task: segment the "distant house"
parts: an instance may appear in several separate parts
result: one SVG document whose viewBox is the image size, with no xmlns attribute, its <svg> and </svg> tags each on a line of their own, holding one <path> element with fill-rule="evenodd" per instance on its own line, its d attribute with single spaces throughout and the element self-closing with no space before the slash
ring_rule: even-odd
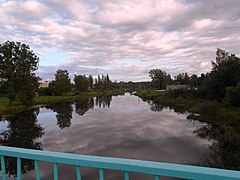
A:
<svg viewBox="0 0 240 180">
<path fill-rule="evenodd" d="M 39 88 L 48 88 L 49 86 L 49 82 L 45 81 L 46 82 L 39 82 Z"/>
<path fill-rule="evenodd" d="M 180 89 L 185 90 L 186 90 L 190 89 L 190 85 L 186 84 L 181 84 L 183 85 L 167 85 L 166 88 L 167 91 L 180 90 Z"/>
</svg>

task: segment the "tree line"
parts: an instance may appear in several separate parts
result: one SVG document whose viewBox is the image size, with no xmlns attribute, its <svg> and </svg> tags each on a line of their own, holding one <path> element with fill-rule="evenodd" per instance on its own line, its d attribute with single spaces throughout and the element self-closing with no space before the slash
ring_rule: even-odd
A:
<svg viewBox="0 0 240 180">
<path fill-rule="evenodd" d="M 199 76 L 195 74 L 194 74 L 190 76 L 187 72 L 183 73 L 180 73 L 177 75 L 172 79 L 171 75 L 167 73 L 167 72 L 160 69 L 153 69 L 149 71 L 149 76 L 151 77 L 152 81 L 151 85 L 152 85 L 153 88 L 161 90 L 162 89 L 166 89 L 166 86 L 169 85 L 181 85 L 186 84 L 190 86 L 192 88 L 196 88 L 202 85 L 204 79 L 206 75 L 203 73 Z"/>
<path fill-rule="evenodd" d="M 116 89 L 127 89 L 133 91 L 139 89 L 147 89 L 149 85 L 149 82 L 126 82 L 122 81 L 118 82 L 112 82 L 108 74 L 104 75 L 99 75 L 95 78 L 91 75 L 88 76 L 84 75 L 75 75 L 72 82 L 67 70 L 62 69 L 58 69 L 55 74 L 55 79 L 49 83 L 49 87 L 45 88 L 39 88 L 39 81 L 42 79 L 35 74 L 36 70 L 38 70 L 39 58 L 30 48 L 29 46 L 23 43 L 19 42 L 8 41 L 0 45 L 0 96 L 3 95 L 8 97 L 11 105 L 15 102 L 19 102 L 26 105 L 31 105 L 36 94 L 37 91 L 39 95 L 55 95 L 59 96 L 66 95 L 75 95 L 80 92 L 95 91 L 102 91 Z"/>
<path fill-rule="evenodd" d="M 40 78 L 35 73 L 38 68 L 39 61 L 39 57 L 31 50 L 29 46 L 23 43 L 8 41 L 0 45 L 0 93 L 5 93 L 9 99 L 11 104 L 17 101 L 23 104 L 28 105 L 32 104 L 33 99 L 38 91 L 40 95 L 72 95 L 88 91 L 100 91 L 123 88 L 132 91 L 143 89 L 155 88 L 156 89 L 166 89 L 167 85 L 187 84 L 196 91 L 190 92 L 198 97 L 210 99 L 225 103 L 232 106 L 240 107 L 240 59 L 233 54 L 231 54 L 221 49 L 217 49 L 216 54 L 216 60 L 212 62 L 212 68 L 211 72 L 203 73 L 199 76 L 195 74 L 189 76 L 189 73 L 180 73 L 172 79 L 170 74 L 160 69 L 154 69 L 150 70 L 149 75 L 153 81 L 149 82 L 116 82 L 112 82 L 108 74 L 104 75 L 99 75 L 95 78 L 91 75 L 74 75 L 73 84 L 67 70 L 60 69 L 56 71 L 54 80 L 49 83 L 49 88 L 42 89 L 38 90 Z"/>
<path fill-rule="evenodd" d="M 85 75 L 74 75 L 74 80 L 73 78 L 74 83 L 71 83 L 71 79 L 67 70 L 58 69 L 55 75 L 55 79 L 51 82 L 49 84 L 49 88 L 43 88 L 42 90 L 48 92 L 42 92 L 40 88 L 41 95 L 54 95 L 61 96 L 66 94 L 67 93 L 72 93 L 76 94 L 80 92 L 96 91 L 109 90 L 112 88 L 111 83 L 112 85 L 112 81 L 110 79 L 108 74 L 106 75 L 99 75 L 97 76 L 99 77 L 94 79 L 92 75 L 87 76 Z"/>
<path fill-rule="evenodd" d="M 234 54 L 230 54 L 224 50 L 220 49 L 217 49 L 216 54 L 216 60 L 212 62 L 212 70 L 207 73 L 203 73 L 199 76 L 195 74 L 190 76 L 186 73 L 181 73 L 176 76 L 172 79 L 170 75 L 166 72 L 159 69 L 154 69 L 150 70 L 149 75 L 152 79 L 152 87 L 159 89 L 165 89 L 166 85 L 181 84 L 188 84 L 192 88 L 188 91 L 181 91 L 180 95 L 184 93 L 188 93 L 197 97 L 202 98 L 213 100 L 224 103 L 231 106 L 240 107 L 240 58 Z"/>
</svg>

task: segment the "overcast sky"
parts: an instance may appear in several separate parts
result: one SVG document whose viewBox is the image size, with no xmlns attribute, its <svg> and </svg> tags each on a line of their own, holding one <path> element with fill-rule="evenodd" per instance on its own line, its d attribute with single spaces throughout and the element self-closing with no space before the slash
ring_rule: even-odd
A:
<svg viewBox="0 0 240 180">
<path fill-rule="evenodd" d="M 45 80 L 50 80 L 54 78 L 54 73 L 58 68 L 67 69 L 71 75 L 76 74 L 96 75 L 99 74 L 109 74 L 112 80 L 137 81 L 149 80 L 148 73 L 150 69 L 159 68 L 168 72 L 173 76 L 181 72 L 185 72 L 198 74 L 205 73 L 211 70 L 211 60 L 215 60 L 215 53 L 217 48 L 221 48 L 231 53 L 239 55 L 240 49 L 240 0 L 135 0 L 40 0 L 36 1 L 18 0 L 14 1 L 8 0 L 0 0 L 0 43 L 10 40 L 23 42 L 30 45 L 30 48 L 39 56 L 40 60 L 38 75 Z"/>
</svg>

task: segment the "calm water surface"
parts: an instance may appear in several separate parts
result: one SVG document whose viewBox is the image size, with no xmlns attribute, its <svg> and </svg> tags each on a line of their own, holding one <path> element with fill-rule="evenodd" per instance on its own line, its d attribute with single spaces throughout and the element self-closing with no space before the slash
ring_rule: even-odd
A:
<svg viewBox="0 0 240 180">
<path fill-rule="evenodd" d="M 186 114 L 179 114 L 167 108 L 158 107 L 143 101 L 137 97 L 126 93 L 125 95 L 117 96 L 110 95 L 72 102 L 59 103 L 47 106 L 35 107 L 11 117 L 5 117 L 0 123 L 1 139 L 0 137 L 1 145 L 22 147 L 55 151 L 94 155 L 129 158 L 194 165 L 199 165 L 207 153 L 210 142 L 197 136 L 196 131 L 207 125 L 194 121 L 186 120 Z M 75 168 L 71 166 L 61 165 L 59 168 L 59 175 L 60 179 L 75 179 Z M 53 171 L 52 164 L 45 163 L 41 163 L 41 179 L 53 179 Z M 26 173 L 23 177 L 25 179 L 34 179 L 34 164 L 30 161 L 25 161 L 23 166 Z M 97 179 L 97 171 L 89 168 L 82 168 L 83 179 Z M 124 176 L 119 172 L 106 171 L 106 179 L 120 179 Z M 151 179 L 151 176 L 146 176 L 135 174 L 131 174 L 131 179 Z M 15 174 L 15 168 L 10 165 L 13 160 L 9 159 L 7 164 L 10 174 Z"/>
</svg>

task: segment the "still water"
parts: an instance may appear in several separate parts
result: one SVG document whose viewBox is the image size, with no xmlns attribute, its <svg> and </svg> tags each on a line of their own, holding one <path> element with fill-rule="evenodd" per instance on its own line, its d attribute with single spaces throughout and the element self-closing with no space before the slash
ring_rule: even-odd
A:
<svg viewBox="0 0 240 180">
<path fill-rule="evenodd" d="M 28 110 L 13 116 L 5 117 L 0 123 L 0 128 L 1 136 L 0 141 L 1 145 L 53 151 L 76 153 L 82 154 L 139 159 L 193 165 L 200 165 L 208 152 L 210 141 L 199 137 L 196 132 L 200 129 L 206 126 L 206 124 L 186 119 L 187 114 L 179 114 L 168 108 L 164 108 L 155 106 L 150 102 L 144 102 L 139 98 L 126 92 L 126 94 L 115 96 L 111 95 L 103 96 L 71 102 L 58 103 L 51 105 L 34 107 Z M 60 179 L 75 179 L 75 168 L 71 166 L 61 165 L 59 168 L 59 175 Z M 40 164 L 41 172 L 41 179 L 53 179 L 53 169 L 52 164 L 44 163 Z M 30 161 L 24 161 L 23 179 L 34 179 L 34 163 Z M 82 171 L 83 179 L 97 179 L 97 170 L 83 167 Z M 117 172 L 106 171 L 106 179 L 122 179 L 123 175 Z M 7 162 L 8 172 L 13 175 L 16 173 L 15 167 L 12 167 L 13 162 L 10 158 Z M 135 174 L 131 174 L 130 179 L 151 179 L 151 176 L 146 176 Z"/>
</svg>

